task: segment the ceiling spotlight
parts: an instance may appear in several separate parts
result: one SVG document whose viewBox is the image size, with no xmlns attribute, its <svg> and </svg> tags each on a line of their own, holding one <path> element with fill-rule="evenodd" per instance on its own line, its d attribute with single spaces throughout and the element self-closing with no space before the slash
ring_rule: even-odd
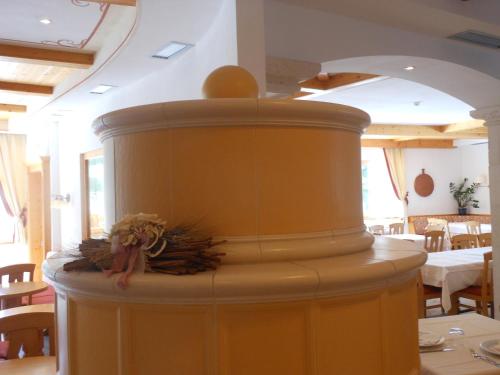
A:
<svg viewBox="0 0 500 375">
<path fill-rule="evenodd" d="M 404 70 L 409 71 L 411 71 L 415 69 L 415 67 L 410 65 L 408 67 L 407 65 L 404 69 Z"/>
<path fill-rule="evenodd" d="M 95 94 L 103 94 L 114 87 L 116 86 L 106 85 L 98 85 L 90 91 L 90 93 Z"/>
<path fill-rule="evenodd" d="M 51 20 L 47 18 L 43 18 L 39 20 L 39 22 L 45 25 L 47 25 L 51 23 Z"/>
<path fill-rule="evenodd" d="M 172 41 L 160 50 L 155 53 L 152 57 L 159 58 L 167 59 L 170 58 L 175 55 L 192 47 L 194 45 L 185 43 Z"/>
</svg>

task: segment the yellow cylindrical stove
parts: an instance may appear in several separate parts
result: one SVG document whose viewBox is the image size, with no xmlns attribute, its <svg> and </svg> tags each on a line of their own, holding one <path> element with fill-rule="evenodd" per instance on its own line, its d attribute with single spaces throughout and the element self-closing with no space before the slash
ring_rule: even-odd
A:
<svg viewBox="0 0 500 375">
<path fill-rule="evenodd" d="M 215 271 L 186 276 L 134 274 L 127 290 L 120 290 L 114 280 L 99 273 L 67 273 L 61 270 L 65 259 L 50 259 L 44 265 L 45 276 L 55 285 L 57 296 L 58 363 L 60 375 L 220 375 L 313 375 L 381 374 L 402 375 L 419 374 L 416 274 L 418 267 L 425 262 L 426 254 L 407 242 L 382 238 L 375 240 L 364 228 L 361 198 L 360 135 L 369 122 L 368 114 L 350 107 L 317 102 L 250 98 L 243 96 L 163 103 L 130 108 L 103 115 L 93 124 L 103 143 L 107 169 L 106 197 L 109 217 L 117 219 L 128 213 L 157 213 L 170 224 L 194 223 L 226 242 L 218 248 L 226 253 L 221 266 Z"/>
</svg>

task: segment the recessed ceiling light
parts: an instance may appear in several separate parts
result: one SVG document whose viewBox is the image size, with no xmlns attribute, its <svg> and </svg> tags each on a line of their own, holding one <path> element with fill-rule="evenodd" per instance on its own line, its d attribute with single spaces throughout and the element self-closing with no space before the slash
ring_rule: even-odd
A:
<svg viewBox="0 0 500 375">
<path fill-rule="evenodd" d="M 115 86 L 107 85 L 99 85 L 90 91 L 90 93 L 95 94 L 103 94 Z"/>
<path fill-rule="evenodd" d="M 404 69 L 404 70 L 409 71 L 411 71 L 415 69 L 415 67 L 413 66 L 406 66 Z"/>
<path fill-rule="evenodd" d="M 51 23 L 51 20 L 47 18 L 43 18 L 39 20 L 39 22 L 45 25 L 47 25 Z"/>
<path fill-rule="evenodd" d="M 164 47 L 155 53 L 152 57 L 158 58 L 162 58 L 166 59 L 170 58 L 175 55 L 192 47 L 194 45 L 180 42 L 175 42 L 173 41 L 169 43 Z"/>
</svg>

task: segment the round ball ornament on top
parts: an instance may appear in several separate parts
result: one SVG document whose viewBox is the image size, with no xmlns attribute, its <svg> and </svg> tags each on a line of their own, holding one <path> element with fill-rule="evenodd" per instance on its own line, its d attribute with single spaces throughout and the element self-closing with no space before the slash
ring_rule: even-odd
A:
<svg viewBox="0 0 500 375">
<path fill-rule="evenodd" d="M 202 87 L 203 94 L 206 99 L 219 98 L 257 98 L 259 91 L 257 82 L 251 73 L 242 67 L 229 65 L 218 68 L 208 75 Z"/>
</svg>

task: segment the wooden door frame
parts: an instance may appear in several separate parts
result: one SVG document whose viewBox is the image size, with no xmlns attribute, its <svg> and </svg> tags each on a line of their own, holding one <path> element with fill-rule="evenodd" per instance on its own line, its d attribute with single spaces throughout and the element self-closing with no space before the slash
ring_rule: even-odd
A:
<svg viewBox="0 0 500 375">
<path fill-rule="evenodd" d="M 36 263 L 35 276 L 35 280 L 41 280 L 41 265 L 47 254 L 51 249 L 51 214 L 50 171 L 50 160 L 48 156 L 43 156 L 38 163 L 27 166 L 28 197 L 27 202 L 27 241 L 30 261 Z"/>
<path fill-rule="evenodd" d="M 89 205 L 88 186 L 88 161 L 93 158 L 99 156 L 103 156 L 103 148 L 93 150 L 80 154 L 80 178 L 81 200 L 81 224 L 82 240 L 89 239 L 90 237 L 90 226 L 89 213 L 90 209 Z"/>
</svg>

